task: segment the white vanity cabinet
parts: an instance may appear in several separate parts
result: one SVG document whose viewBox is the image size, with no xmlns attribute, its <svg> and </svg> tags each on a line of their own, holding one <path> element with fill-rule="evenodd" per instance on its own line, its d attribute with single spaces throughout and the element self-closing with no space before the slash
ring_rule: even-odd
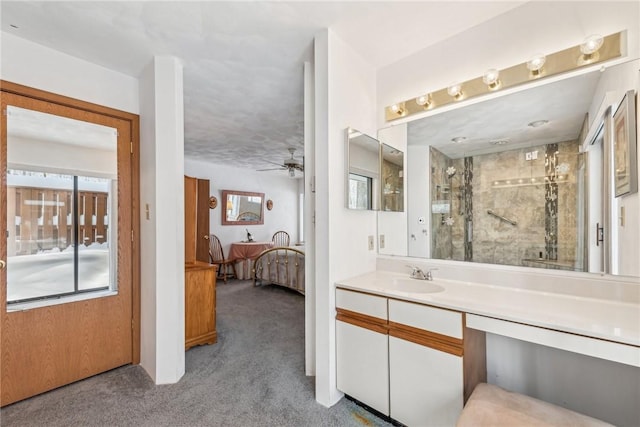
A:
<svg viewBox="0 0 640 427">
<path fill-rule="evenodd" d="M 383 414 L 408 426 L 438 426 L 455 425 L 464 403 L 478 382 L 486 382 L 485 333 L 465 328 L 465 313 L 434 307 L 422 304 L 338 288 L 336 292 L 336 325 L 337 389 Z"/>
<path fill-rule="evenodd" d="M 337 388 L 344 393 L 358 400 L 385 415 L 389 416 L 389 370 L 387 320 L 387 298 L 339 289 L 336 292 L 336 330 Z"/>
<path fill-rule="evenodd" d="M 463 407 L 464 387 L 463 344 L 463 313 L 396 300 L 389 300 L 389 335 L 390 417 L 408 426 L 454 426 Z"/>
</svg>

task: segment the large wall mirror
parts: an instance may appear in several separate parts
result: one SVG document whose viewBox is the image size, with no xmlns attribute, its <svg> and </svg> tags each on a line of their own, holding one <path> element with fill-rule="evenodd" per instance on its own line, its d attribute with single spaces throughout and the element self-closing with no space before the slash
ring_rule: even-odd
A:
<svg viewBox="0 0 640 427">
<path fill-rule="evenodd" d="M 637 93 L 639 60 L 635 60 L 556 81 L 409 122 L 406 126 L 409 164 L 407 172 L 408 207 L 407 247 L 409 256 L 562 270 L 639 276 L 637 262 L 629 261 L 629 252 L 637 252 L 638 232 L 637 193 L 615 198 L 611 169 L 612 127 L 611 114 L 630 88 Z"/>
<path fill-rule="evenodd" d="M 224 212 L 222 216 L 222 225 L 256 225 L 264 223 L 264 193 L 238 191 L 232 190 L 222 190 L 222 200 Z"/>
</svg>

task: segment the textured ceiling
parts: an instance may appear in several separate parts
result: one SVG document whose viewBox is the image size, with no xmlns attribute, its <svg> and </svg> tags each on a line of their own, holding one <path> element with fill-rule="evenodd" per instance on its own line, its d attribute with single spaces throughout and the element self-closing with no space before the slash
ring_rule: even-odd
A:
<svg viewBox="0 0 640 427">
<path fill-rule="evenodd" d="M 313 37 L 320 29 L 330 27 L 376 68 L 389 64 L 518 6 L 524 2 L 393 2 L 218 2 L 212 1 L 190 2 L 151 1 L 141 2 L 20 2 L 1 1 L 1 30 L 137 78 L 154 55 L 172 55 L 181 59 L 184 65 L 185 157 L 253 169 L 269 168 L 270 162 L 282 163 L 288 156 L 287 147 L 301 148 L 303 144 L 303 62 L 312 59 Z"/>
<path fill-rule="evenodd" d="M 451 158 L 457 158 L 551 143 L 576 140 L 579 134 L 587 112 L 593 99 L 595 90 L 602 73 L 598 70 L 589 73 L 507 95 L 411 122 L 408 125 L 408 140 L 410 145 L 432 145 Z M 547 124 L 534 128 L 527 124 L 540 120 L 548 120 Z M 507 145 L 494 145 L 492 141 L 508 141 Z M 452 138 L 464 137 L 464 141 L 455 143 Z"/>
</svg>

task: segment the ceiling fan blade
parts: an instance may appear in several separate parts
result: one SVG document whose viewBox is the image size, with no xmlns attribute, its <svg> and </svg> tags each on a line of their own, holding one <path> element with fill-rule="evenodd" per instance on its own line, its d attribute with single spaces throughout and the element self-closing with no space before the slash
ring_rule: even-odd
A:
<svg viewBox="0 0 640 427">
<path fill-rule="evenodd" d="M 283 168 L 287 167 L 282 164 L 283 163 L 278 163 L 267 160 L 263 160 L 264 162 L 279 166 Z"/>
<path fill-rule="evenodd" d="M 286 170 L 287 168 L 280 167 L 280 168 L 263 169 L 257 170 L 255 171 L 269 171 L 282 170 Z"/>
</svg>

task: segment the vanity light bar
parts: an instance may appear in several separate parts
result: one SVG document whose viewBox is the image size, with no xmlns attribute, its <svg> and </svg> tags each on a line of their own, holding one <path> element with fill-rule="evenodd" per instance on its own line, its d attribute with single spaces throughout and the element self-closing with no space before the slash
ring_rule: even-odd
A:
<svg viewBox="0 0 640 427">
<path fill-rule="evenodd" d="M 535 59 L 501 70 L 491 69 L 483 76 L 456 84 L 436 91 L 421 94 L 415 98 L 396 103 L 385 108 L 385 117 L 387 122 L 393 121 L 467 99 L 523 84 L 611 60 L 623 56 L 623 42 L 626 37 L 626 30 L 603 37 L 601 44 L 593 54 L 583 54 L 584 43 L 545 56 L 538 54 Z M 493 76 L 497 77 L 495 81 L 489 78 Z"/>
</svg>

